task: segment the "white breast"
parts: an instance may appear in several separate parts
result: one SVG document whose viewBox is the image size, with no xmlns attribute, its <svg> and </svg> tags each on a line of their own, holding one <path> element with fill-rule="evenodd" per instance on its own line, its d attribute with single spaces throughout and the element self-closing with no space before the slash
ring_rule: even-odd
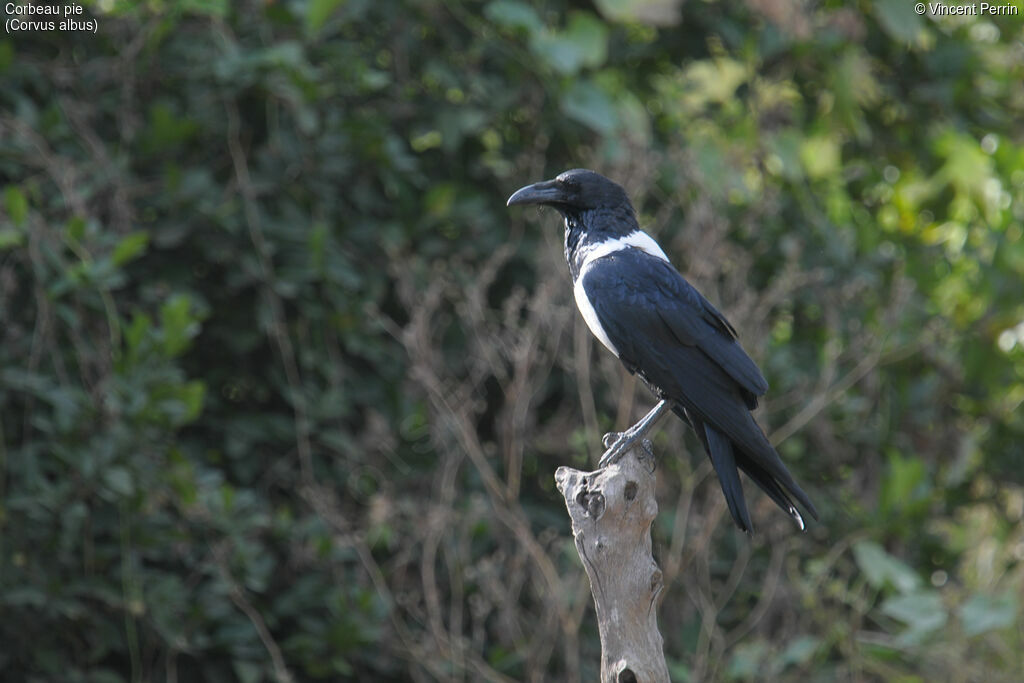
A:
<svg viewBox="0 0 1024 683">
<path fill-rule="evenodd" d="M 618 357 L 619 353 L 601 325 L 596 312 L 583 287 L 583 280 L 589 268 L 599 259 L 621 250 L 631 248 L 639 249 L 650 255 L 668 262 L 668 257 L 654 239 L 641 230 L 637 230 L 626 236 L 608 240 L 592 246 L 586 250 L 579 274 L 574 284 L 574 294 L 577 306 L 589 328 L 602 344 Z"/>
<path fill-rule="evenodd" d="M 604 329 L 601 325 L 596 312 L 589 299 L 582 284 L 585 273 L 581 273 L 574 285 L 574 294 L 577 306 L 590 330 L 606 348 L 608 348 L 617 358 L 620 354 L 612 343 Z"/>
</svg>

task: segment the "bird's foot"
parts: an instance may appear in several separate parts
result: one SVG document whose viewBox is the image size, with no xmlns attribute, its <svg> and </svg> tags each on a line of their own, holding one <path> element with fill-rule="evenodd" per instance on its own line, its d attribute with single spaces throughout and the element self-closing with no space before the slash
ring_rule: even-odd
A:
<svg viewBox="0 0 1024 683">
<path fill-rule="evenodd" d="M 626 431 L 619 433 L 607 433 L 603 438 L 603 445 L 607 449 L 598 462 L 600 467 L 605 467 L 618 461 L 638 440 L 642 439 L 647 432 L 670 407 L 670 402 L 666 399 L 662 399 L 654 408 L 637 423 Z M 642 444 L 653 464 L 654 461 L 653 454 L 649 440 L 644 439 Z"/>
<path fill-rule="evenodd" d="M 645 430 L 639 430 L 634 428 L 623 432 L 612 432 L 604 435 L 602 442 L 606 450 L 598 462 L 601 469 L 617 462 L 639 441 L 646 457 L 653 463 L 654 457 L 651 440 L 643 438 Z"/>
</svg>

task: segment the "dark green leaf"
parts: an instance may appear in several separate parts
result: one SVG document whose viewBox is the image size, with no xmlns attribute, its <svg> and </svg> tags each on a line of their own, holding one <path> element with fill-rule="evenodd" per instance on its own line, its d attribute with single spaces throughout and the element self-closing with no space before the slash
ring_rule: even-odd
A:
<svg viewBox="0 0 1024 683">
<path fill-rule="evenodd" d="M 17 226 L 23 225 L 26 219 L 28 211 L 28 202 L 23 192 L 17 186 L 9 185 L 4 188 L 4 201 L 7 214 L 10 220 Z"/>
<path fill-rule="evenodd" d="M 117 245 L 112 253 L 111 260 L 115 266 L 121 266 L 129 262 L 144 253 L 148 244 L 149 236 L 147 232 L 143 231 L 127 234 Z"/>
</svg>

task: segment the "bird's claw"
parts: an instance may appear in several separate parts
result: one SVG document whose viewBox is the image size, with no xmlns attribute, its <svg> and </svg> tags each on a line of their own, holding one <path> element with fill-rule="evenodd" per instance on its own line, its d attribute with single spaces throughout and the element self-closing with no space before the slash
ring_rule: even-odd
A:
<svg viewBox="0 0 1024 683">
<path fill-rule="evenodd" d="M 604 468 L 619 461 L 637 441 L 643 435 L 627 432 L 607 432 L 601 441 L 606 449 L 599 460 L 599 467 Z M 640 443 L 646 455 L 653 463 L 654 459 L 652 444 L 649 439 L 643 438 Z"/>
<path fill-rule="evenodd" d="M 605 434 L 602 440 L 603 445 L 606 449 L 599 460 L 599 468 L 604 468 L 618 461 L 626 451 L 628 446 L 628 438 L 625 432 L 613 432 Z"/>
</svg>

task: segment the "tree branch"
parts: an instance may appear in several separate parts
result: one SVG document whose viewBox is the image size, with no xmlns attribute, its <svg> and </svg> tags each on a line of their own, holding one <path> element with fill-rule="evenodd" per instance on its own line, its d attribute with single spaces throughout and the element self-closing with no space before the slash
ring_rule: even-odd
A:
<svg viewBox="0 0 1024 683">
<path fill-rule="evenodd" d="M 589 578 L 597 614 L 602 651 L 601 683 L 647 683 L 669 681 L 662 645 L 663 640 L 657 626 L 657 608 L 664 585 L 661 571 L 652 557 L 650 526 L 657 513 L 653 458 L 647 441 L 643 447 L 630 449 L 616 464 L 588 473 L 565 467 L 558 468 L 555 475 L 556 483 L 565 500 L 571 519 L 576 547 Z"/>
</svg>

